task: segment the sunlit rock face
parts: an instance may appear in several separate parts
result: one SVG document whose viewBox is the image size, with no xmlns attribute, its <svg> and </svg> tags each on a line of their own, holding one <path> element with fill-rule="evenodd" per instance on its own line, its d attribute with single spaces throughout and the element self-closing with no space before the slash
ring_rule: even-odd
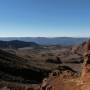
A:
<svg viewBox="0 0 90 90">
<path fill-rule="evenodd" d="M 83 54 L 84 60 L 82 68 L 82 78 L 84 79 L 88 76 L 90 75 L 88 75 L 90 72 L 90 39 L 88 39 L 88 40 L 85 44 L 83 48 L 84 52 Z"/>
</svg>

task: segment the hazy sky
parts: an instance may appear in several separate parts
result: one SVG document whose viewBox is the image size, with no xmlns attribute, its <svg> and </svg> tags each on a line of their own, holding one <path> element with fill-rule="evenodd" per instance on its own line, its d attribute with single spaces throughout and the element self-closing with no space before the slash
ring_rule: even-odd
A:
<svg viewBox="0 0 90 90">
<path fill-rule="evenodd" d="M 72 37 L 70 36 L 77 37 L 89 37 L 90 35 L 90 0 L 0 0 L 0 37 L 10 37 L 14 36 L 13 37 L 17 36 L 22 37 L 27 36 L 33 37 L 31 36 L 37 37 L 41 36 L 46 37 L 54 37 L 54 36 L 58 37 L 58 36 L 62 37 L 67 36 Z"/>
</svg>

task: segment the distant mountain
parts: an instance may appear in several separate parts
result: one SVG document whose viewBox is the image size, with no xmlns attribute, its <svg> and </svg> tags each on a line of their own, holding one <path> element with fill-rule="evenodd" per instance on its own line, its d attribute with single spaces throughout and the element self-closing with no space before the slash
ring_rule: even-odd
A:
<svg viewBox="0 0 90 90">
<path fill-rule="evenodd" d="M 0 40 L 8 41 L 13 40 L 19 40 L 27 42 L 33 42 L 43 45 L 57 45 L 55 44 L 62 45 L 69 45 L 80 44 L 85 41 L 86 41 L 87 38 L 80 38 L 66 37 L 55 37 L 51 38 L 47 37 L 49 38 L 45 37 L 8 37 L 4 38 L 0 38 Z"/>
<path fill-rule="evenodd" d="M 26 47 L 37 46 L 39 45 L 33 42 L 28 42 L 16 40 L 11 40 L 13 41 L 0 41 L 0 48 L 21 48 Z"/>
</svg>

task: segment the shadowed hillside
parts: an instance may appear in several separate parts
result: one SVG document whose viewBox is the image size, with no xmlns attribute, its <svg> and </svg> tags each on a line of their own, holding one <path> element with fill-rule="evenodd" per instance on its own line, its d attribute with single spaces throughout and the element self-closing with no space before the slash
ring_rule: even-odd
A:
<svg viewBox="0 0 90 90">
<path fill-rule="evenodd" d="M 26 47 L 38 46 L 39 45 L 33 42 L 28 42 L 16 40 L 11 40 L 13 41 L 0 41 L 0 48 L 14 48 L 14 49 Z"/>
<path fill-rule="evenodd" d="M 27 60 L 23 58 L 17 56 L 6 52 L 1 50 L 0 51 L 0 79 L 7 81 L 14 82 L 30 83 L 37 83 L 41 82 L 44 77 L 48 75 L 46 74 L 50 71 L 42 69 L 41 69 L 35 66 L 34 67 L 34 63 L 32 66 L 32 62 L 29 61 L 31 60 Z M 37 74 L 37 78 L 36 76 Z"/>
</svg>

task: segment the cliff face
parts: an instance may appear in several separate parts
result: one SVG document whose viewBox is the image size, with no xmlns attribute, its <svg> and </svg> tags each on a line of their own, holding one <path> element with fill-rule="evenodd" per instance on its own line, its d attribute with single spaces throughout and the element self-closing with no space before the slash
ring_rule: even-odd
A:
<svg viewBox="0 0 90 90">
<path fill-rule="evenodd" d="M 82 67 L 82 71 L 81 78 L 83 83 L 81 89 L 82 90 L 90 90 L 90 38 L 86 43 L 83 48 L 84 52 L 83 55 L 84 61 Z"/>
<path fill-rule="evenodd" d="M 87 76 L 90 72 L 90 38 L 86 43 L 83 48 L 84 50 L 83 56 L 84 58 L 84 62 L 82 68 L 82 78 L 88 77 Z"/>
</svg>

